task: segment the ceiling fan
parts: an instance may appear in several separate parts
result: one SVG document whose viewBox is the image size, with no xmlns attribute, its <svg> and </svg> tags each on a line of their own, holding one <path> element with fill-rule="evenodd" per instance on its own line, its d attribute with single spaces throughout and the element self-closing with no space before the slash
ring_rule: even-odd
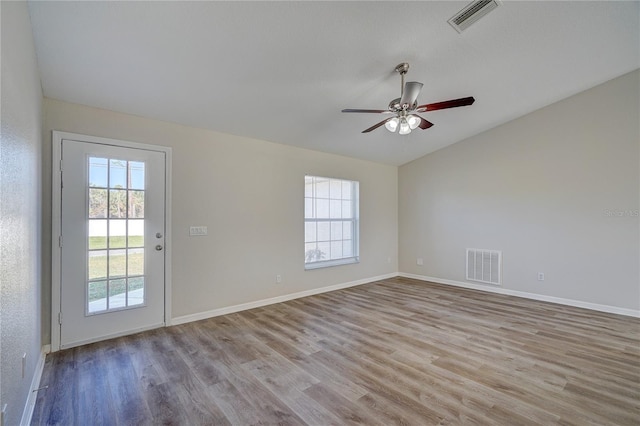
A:
<svg viewBox="0 0 640 426">
<path fill-rule="evenodd" d="M 409 63 L 401 63 L 394 68 L 401 76 L 401 97 L 395 99 L 390 102 L 387 110 L 357 109 L 343 109 L 342 113 L 371 113 L 390 114 L 394 117 L 390 117 L 364 130 L 362 133 L 367 133 L 372 131 L 383 125 L 392 133 L 399 129 L 399 134 L 404 135 L 411 133 L 411 131 L 418 127 L 424 130 L 433 126 L 434 124 L 416 114 L 424 112 L 470 105 L 476 100 L 472 97 L 468 97 L 417 106 L 417 98 L 424 84 L 417 82 L 404 82 L 404 78 L 409 68 Z"/>
</svg>

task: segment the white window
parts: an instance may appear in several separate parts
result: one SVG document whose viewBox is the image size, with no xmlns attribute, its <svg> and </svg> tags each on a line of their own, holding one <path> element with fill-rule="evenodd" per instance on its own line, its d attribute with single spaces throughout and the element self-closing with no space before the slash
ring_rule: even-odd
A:
<svg viewBox="0 0 640 426">
<path fill-rule="evenodd" d="M 305 269 L 311 269 L 353 263 L 357 263 L 359 259 L 359 244 L 358 227 L 359 208 L 358 204 L 359 182 L 353 181 L 313 176 L 305 176 Z"/>
</svg>

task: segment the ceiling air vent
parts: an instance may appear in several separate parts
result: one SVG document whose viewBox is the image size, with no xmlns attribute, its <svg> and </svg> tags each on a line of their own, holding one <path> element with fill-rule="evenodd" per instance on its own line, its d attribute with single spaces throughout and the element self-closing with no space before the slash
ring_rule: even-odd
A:
<svg viewBox="0 0 640 426">
<path fill-rule="evenodd" d="M 455 15 L 448 21 L 450 25 L 460 33 L 467 29 L 470 26 L 491 11 L 501 5 L 500 0 L 478 0 L 471 3 Z"/>
</svg>

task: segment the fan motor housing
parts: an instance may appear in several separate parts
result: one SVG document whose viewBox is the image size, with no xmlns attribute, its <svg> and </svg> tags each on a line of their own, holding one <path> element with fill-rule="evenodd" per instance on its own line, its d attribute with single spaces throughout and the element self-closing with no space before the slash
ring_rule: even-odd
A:
<svg viewBox="0 0 640 426">
<path fill-rule="evenodd" d="M 396 98 L 390 102 L 388 108 L 390 111 L 397 112 L 402 111 L 403 109 L 400 102 L 402 98 Z M 407 108 L 407 110 L 411 111 L 417 107 L 417 100 L 411 107 Z"/>
</svg>

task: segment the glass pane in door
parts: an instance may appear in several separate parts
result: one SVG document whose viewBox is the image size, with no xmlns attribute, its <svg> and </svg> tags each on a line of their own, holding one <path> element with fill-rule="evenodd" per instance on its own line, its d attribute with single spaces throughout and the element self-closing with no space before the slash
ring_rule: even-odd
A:
<svg viewBox="0 0 640 426">
<path fill-rule="evenodd" d="M 145 306 L 145 260 L 144 237 L 145 189 L 145 163 L 140 161 L 132 161 L 110 158 L 89 157 L 88 162 L 89 172 L 87 218 L 89 231 L 87 248 L 88 254 L 86 296 L 86 313 L 89 315 L 141 306 Z"/>
</svg>

